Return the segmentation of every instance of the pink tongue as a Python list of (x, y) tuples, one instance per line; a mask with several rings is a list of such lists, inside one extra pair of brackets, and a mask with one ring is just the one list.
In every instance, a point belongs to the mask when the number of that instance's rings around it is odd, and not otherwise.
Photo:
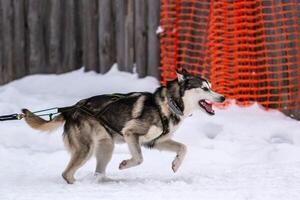
[(206, 103), (205, 105), (206, 109), (210, 112), (213, 112), (212, 108), (212, 104), (210, 104)]
[(207, 111), (211, 113), (214, 113), (214, 110), (212, 108), (212, 103), (209, 103), (205, 101), (204, 105)]

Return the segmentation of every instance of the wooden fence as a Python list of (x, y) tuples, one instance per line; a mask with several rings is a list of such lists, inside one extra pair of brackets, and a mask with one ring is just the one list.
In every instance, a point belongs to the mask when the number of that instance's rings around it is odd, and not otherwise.
[(132, 72), (135, 63), (136, 70), (140, 77), (148, 75), (159, 77), (159, 39), (156, 31), (159, 25), (160, 13), (160, 0), (0, 0), (0, 85), (29, 74), (42, 73), (61, 73), (73, 70), (85, 66), (86, 70), (93, 70), (101, 73), (105, 73), (109, 70), (113, 63), (118, 63), (119, 70)]

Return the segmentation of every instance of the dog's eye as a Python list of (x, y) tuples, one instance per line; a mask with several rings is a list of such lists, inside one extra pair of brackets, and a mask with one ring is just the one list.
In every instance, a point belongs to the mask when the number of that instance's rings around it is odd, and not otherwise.
[(204, 87), (203, 90), (207, 92), (208, 91), (210, 90), (206, 87)]

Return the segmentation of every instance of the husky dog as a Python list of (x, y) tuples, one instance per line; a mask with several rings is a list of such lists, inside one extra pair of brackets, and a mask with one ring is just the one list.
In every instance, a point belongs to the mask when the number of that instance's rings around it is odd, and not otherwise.
[(35, 115), (27, 109), (23, 109), (24, 117), (26, 121), (32, 128), (43, 131), (51, 131), (64, 124), (64, 130), (63, 137), (65, 145), (71, 154), (71, 158), (66, 168), (62, 174), (67, 183), (71, 184), (75, 181), (74, 176), (75, 172), (89, 159), (92, 154), (95, 154), (97, 162), (96, 169), (96, 174), (104, 178), (107, 165), (111, 159), (115, 143), (122, 142), (127, 143), (131, 155), (131, 159), (123, 160), (119, 166), (120, 170), (136, 166), (143, 162), (143, 158), (141, 146), (145, 146), (155, 149), (169, 151), (176, 153), (176, 156), (172, 163), (172, 169), (175, 173), (180, 166), (186, 154), (186, 146), (171, 139), (174, 133), (185, 118), (191, 115), (192, 112), (199, 109), (210, 115), (214, 115), (211, 102), (223, 102), (225, 97), (213, 91), (209, 82), (203, 78), (193, 76), (183, 69), (177, 72), (177, 79), (169, 82), (164, 86), (158, 88), (154, 93), (142, 92), (138, 92), (126, 94), (101, 95), (82, 100), (73, 106), (62, 109), (60, 114), (49, 121), (47, 121)]

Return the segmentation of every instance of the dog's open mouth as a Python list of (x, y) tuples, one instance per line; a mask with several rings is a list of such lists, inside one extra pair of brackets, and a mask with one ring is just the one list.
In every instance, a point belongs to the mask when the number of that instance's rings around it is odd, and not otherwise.
[(200, 100), (199, 103), (200, 107), (204, 109), (208, 114), (212, 115), (216, 114), (215, 113), (212, 107), (212, 103), (209, 102), (205, 100)]

